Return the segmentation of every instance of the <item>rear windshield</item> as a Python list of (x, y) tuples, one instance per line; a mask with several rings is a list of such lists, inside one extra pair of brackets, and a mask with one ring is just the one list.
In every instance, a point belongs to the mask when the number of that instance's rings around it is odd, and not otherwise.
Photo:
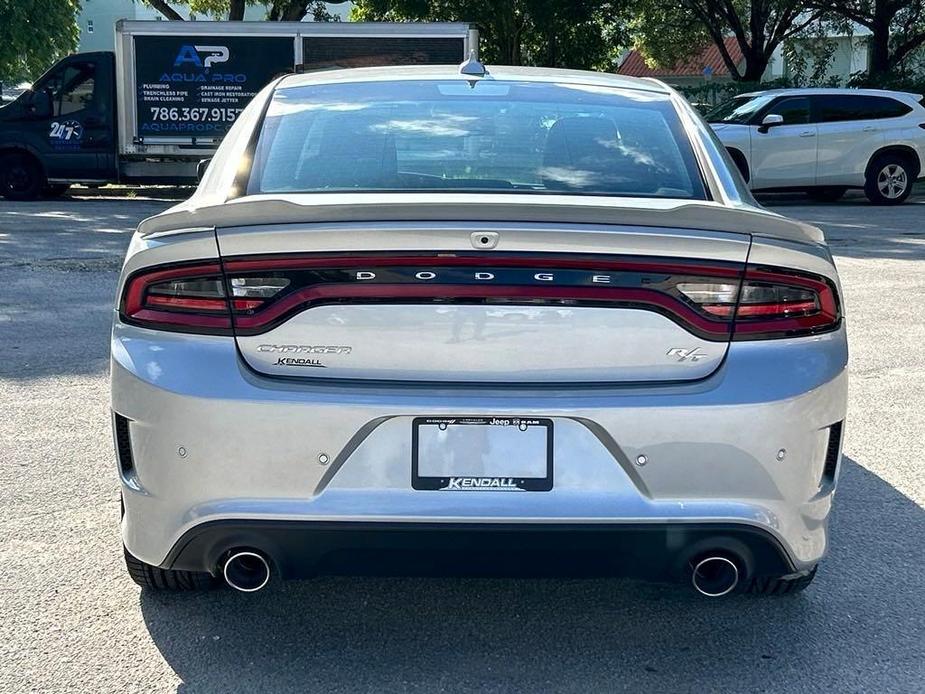
[(276, 90), (261, 128), (247, 193), (402, 191), (510, 192), (704, 199), (706, 192), (689, 142), (668, 95), (571, 85), (483, 80), (473, 85), (460, 81), (377, 82), (303, 86)]

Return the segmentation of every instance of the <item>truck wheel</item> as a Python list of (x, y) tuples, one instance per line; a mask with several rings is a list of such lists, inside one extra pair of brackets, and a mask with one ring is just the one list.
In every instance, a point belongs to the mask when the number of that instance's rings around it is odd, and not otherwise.
[(811, 584), (815, 577), (819, 565), (812, 567), (808, 574), (794, 578), (756, 578), (752, 580), (746, 588), (746, 592), (753, 594), (766, 595), (778, 595), (795, 594), (803, 591)]
[(70, 188), (70, 184), (48, 184), (42, 192), (42, 197), (51, 199), (60, 197), (66, 193)]
[(124, 548), (125, 563), (130, 576), (136, 584), (147, 590), (167, 592), (202, 591), (209, 590), (215, 583), (215, 579), (208, 573), (163, 569), (146, 563), (136, 558)]
[(24, 201), (37, 199), (42, 193), (46, 186), (46, 181), (43, 170), (37, 161), (29, 154), (14, 152), (0, 155), (0, 195), (10, 200)]
[(866, 196), (871, 203), (879, 205), (895, 205), (903, 202), (909, 197), (917, 173), (910, 164), (909, 159), (899, 154), (887, 153), (878, 156), (872, 160), (867, 169), (865, 188), (864, 189)]

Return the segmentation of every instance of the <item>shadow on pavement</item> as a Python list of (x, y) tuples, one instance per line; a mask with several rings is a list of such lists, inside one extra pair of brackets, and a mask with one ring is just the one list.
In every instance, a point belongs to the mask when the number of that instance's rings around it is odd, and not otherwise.
[(11, 202), (0, 200), (0, 264), (29, 264), (38, 261), (63, 258), (81, 258), (107, 256), (121, 260), (133, 232), (141, 220), (166, 209), (176, 203), (169, 201), (133, 200), (121, 201), (65, 198), (57, 200), (43, 200), (31, 202)]
[(6, 266), (0, 261), (0, 351), (0, 378), (24, 382), (37, 378), (64, 377), (93, 374), (104, 375), (108, 369), (110, 329), (120, 260), (100, 259), (41, 261), (25, 266)]
[(832, 203), (816, 203), (799, 194), (763, 196), (758, 200), (771, 211), (807, 222), (823, 229), (833, 255), (858, 258), (890, 258), (904, 260), (925, 260), (925, 226), (921, 223), (925, 216), (925, 187), (904, 204), (896, 206), (875, 206), (855, 194), (844, 200)]
[(155, 644), (182, 680), (181, 691), (521, 691), (809, 691), (912, 690), (924, 677), (922, 626), (925, 620), (925, 542), (925, 510), (873, 474), (846, 458), (833, 523), (833, 550), (812, 587), (801, 595), (778, 598), (735, 597), (716, 601), (703, 600), (684, 587), (642, 584), (618, 579), (566, 580), (325, 578), (279, 584), (251, 597), (225, 590), (203, 595), (140, 594), (142, 613)]

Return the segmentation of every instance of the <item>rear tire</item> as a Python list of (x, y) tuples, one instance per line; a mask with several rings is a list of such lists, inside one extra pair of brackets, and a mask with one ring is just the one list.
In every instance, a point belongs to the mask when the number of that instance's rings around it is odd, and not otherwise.
[(794, 578), (775, 577), (765, 578), (755, 578), (750, 581), (745, 588), (745, 592), (764, 596), (796, 594), (806, 589), (813, 581), (817, 573), (818, 565), (812, 568), (808, 574)]
[(0, 197), (16, 201), (26, 201), (38, 199), (47, 185), (45, 175), (38, 161), (28, 153), (17, 152), (0, 155)]
[(843, 187), (819, 187), (817, 188), (811, 188), (807, 190), (807, 194), (811, 199), (822, 202), (835, 202), (841, 199), (845, 194), (847, 189)]
[(875, 157), (868, 166), (864, 190), (866, 196), (871, 203), (879, 205), (895, 205), (903, 203), (910, 195), (916, 178), (918, 174), (908, 157), (894, 153), (887, 153)]
[(209, 573), (164, 569), (143, 562), (132, 555), (124, 548), (125, 563), (129, 574), (133, 581), (144, 589), (153, 591), (172, 592), (206, 591), (212, 588), (216, 581)]

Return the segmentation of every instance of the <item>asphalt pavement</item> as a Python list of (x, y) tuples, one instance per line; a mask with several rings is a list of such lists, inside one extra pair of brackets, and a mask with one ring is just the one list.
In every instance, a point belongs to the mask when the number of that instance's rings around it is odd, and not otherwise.
[(743, 596), (709, 602), (681, 587), (608, 579), (323, 578), (282, 584), (252, 596), (222, 590), (200, 595), (157, 595), (140, 592), (124, 572), (118, 533), (119, 504), (108, 413), (108, 332), (114, 288), (122, 255), (137, 221), (172, 204), (168, 198), (102, 196), (27, 203), (0, 202), (0, 692), (259, 692), (654, 691), (677, 692), (909, 692), (925, 690), (925, 255), (925, 195), (897, 208), (873, 207), (856, 197), (837, 204), (811, 205), (796, 197), (767, 200), (777, 211), (818, 224), (827, 231), (843, 278), (851, 345), (851, 384), (845, 460), (833, 521), (833, 549), (812, 587), (800, 596), (772, 599)]

